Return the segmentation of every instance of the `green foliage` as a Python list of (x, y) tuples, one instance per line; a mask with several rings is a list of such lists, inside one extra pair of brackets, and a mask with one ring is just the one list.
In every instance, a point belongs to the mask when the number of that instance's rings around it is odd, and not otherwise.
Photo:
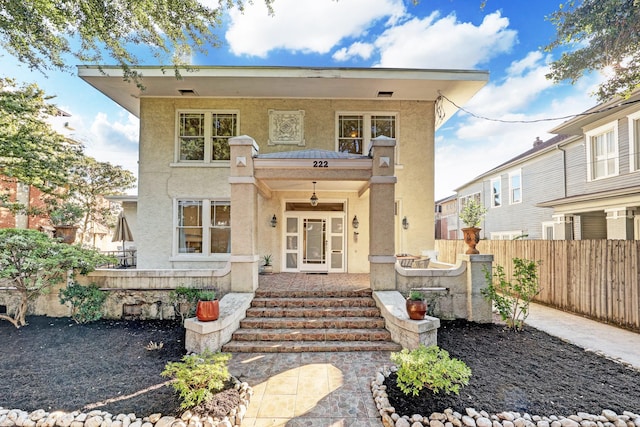
[(212, 290), (201, 290), (198, 295), (198, 299), (201, 301), (214, 301), (216, 298), (216, 292)]
[(39, 295), (49, 291), (51, 287), (64, 281), (67, 276), (67, 272), (71, 270), (75, 273), (86, 274), (92, 271), (98, 266), (113, 260), (96, 251), (61, 243), (35, 230), (11, 229), (1, 229), (0, 234), (0, 279), (8, 279), (8, 285), (15, 287), (21, 297), (21, 303), (12, 316), (0, 314), (0, 319), (8, 320), (16, 327), (27, 325), (25, 319), (28, 302), (34, 299)]
[(80, 220), (83, 216), (85, 212), (83, 207), (72, 201), (68, 201), (60, 202), (54, 199), (50, 204), (49, 213), (49, 218), (53, 226), (72, 226), (77, 225)]
[(530, 302), (541, 291), (537, 269), (540, 262), (517, 258), (513, 258), (513, 279), (508, 281), (503, 267), (498, 265), (493, 273), (485, 268), (484, 272), (488, 287), (480, 290), (484, 298), (493, 302), (501, 317), (508, 327), (515, 331), (522, 330), (524, 326), (524, 321), (528, 315)]
[[(34, 1), (3, 1), (0, 25), (0, 46), (30, 68), (44, 72), (50, 69), (76, 71), (69, 64), (114, 62), (123, 69), (124, 78), (138, 80), (141, 75), (130, 67), (141, 62), (132, 52), (134, 46), (145, 49), (141, 54), (153, 56), (158, 64), (186, 65), (185, 58), (190, 57), (193, 51), (206, 53), (207, 48), (219, 46), (219, 41), (214, 30), (220, 23), (226, 9), (236, 8), (243, 10), (245, 0), (220, 0), (212, 2), (201, 2), (197, 0), (182, 0), (178, 2), (144, 0), (132, 2), (124, 0), (111, 0), (106, 7), (106, 2), (94, 0), (57, 2), (50, 0)], [(273, 0), (264, 0), (269, 8)], [(69, 56), (76, 58), (70, 61)]]
[(487, 209), (484, 207), (474, 199), (470, 198), (465, 204), (460, 213), (459, 218), (469, 227), (478, 227), (480, 224), (483, 217), (486, 213)]
[(415, 290), (411, 290), (409, 294), (409, 300), (416, 301), (421, 301), (425, 299), (425, 296), (423, 292)]
[(268, 254), (263, 256), (264, 266), (270, 266), (272, 261), (272, 255), (270, 254)]
[(560, 58), (551, 63), (551, 71), (546, 77), (556, 82), (570, 80), (574, 84), (587, 71), (611, 69), (612, 75), (598, 87), (597, 94), (600, 101), (605, 101), (616, 95), (627, 97), (640, 86), (640, 3), (636, 0), (570, 0), (559, 6), (559, 10), (546, 18), (556, 26), (556, 39), (545, 48), (548, 52), (555, 49), (565, 49)]
[(72, 307), (72, 318), (77, 323), (86, 323), (98, 320), (102, 317), (102, 308), (107, 297), (107, 293), (100, 290), (96, 284), (91, 284), (86, 287), (74, 282), (64, 289), (60, 289), (59, 296), (60, 302), (63, 304), (70, 302)]
[(417, 396), (423, 388), (427, 388), (436, 394), (440, 392), (459, 394), (460, 388), (468, 384), (471, 376), (471, 370), (463, 361), (450, 357), (448, 352), (434, 345), (428, 347), (421, 345), (413, 350), (404, 349), (399, 352), (391, 353), (390, 359), (398, 366), (397, 376), (399, 389), (407, 395)]
[(207, 350), (200, 354), (185, 355), (180, 362), (171, 362), (166, 365), (164, 370), (161, 375), (164, 377), (170, 377), (174, 378), (173, 387), (178, 392), (181, 399), (181, 409), (187, 409), (192, 408), (211, 399), (214, 394), (224, 389), (225, 383), (230, 377), (228, 370), (228, 362), (231, 358), (231, 353), (212, 352)]

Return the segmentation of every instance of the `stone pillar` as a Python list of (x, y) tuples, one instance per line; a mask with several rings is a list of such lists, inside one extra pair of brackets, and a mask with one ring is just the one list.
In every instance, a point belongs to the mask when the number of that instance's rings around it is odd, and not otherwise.
[(257, 252), (257, 210), (258, 195), (253, 166), (253, 156), (258, 152), (258, 147), (254, 139), (246, 135), (229, 139), (230, 151), (230, 175), (229, 179), (231, 190), (231, 292), (254, 292), (258, 285), (259, 256)]
[(370, 283), (373, 290), (396, 290), (395, 271), (395, 186), (397, 179), (394, 175), (394, 164), (395, 140), (387, 137), (377, 137), (372, 142), (371, 154), (373, 158), (372, 175), (370, 182), (369, 211), (370, 215), (369, 224), (370, 245), (369, 250), (370, 274)]
[(615, 207), (617, 208), (605, 209), (607, 229), (607, 239), (611, 239), (634, 240), (634, 210), (626, 207)]
[(574, 240), (573, 235), (573, 215), (563, 214), (557, 214), (552, 216), (554, 223), (554, 240)]
[(492, 323), (492, 303), (484, 298), (481, 293), (482, 289), (488, 286), (485, 275), (485, 271), (492, 272), (493, 255), (464, 255), (460, 254), (460, 259), (467, 264), (466, 275), (467, 273), (467, 320), (482, 323)]

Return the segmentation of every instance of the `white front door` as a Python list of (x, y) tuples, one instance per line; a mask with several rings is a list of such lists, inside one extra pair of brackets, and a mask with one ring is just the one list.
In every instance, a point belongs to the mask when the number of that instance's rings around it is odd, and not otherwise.
[(283, 271), (327, 273), (326, 272), (345, 272), (344, 223), (344, 213), (303, 213), (286, 215), (285, 222), (284, 249), (285, 253)]

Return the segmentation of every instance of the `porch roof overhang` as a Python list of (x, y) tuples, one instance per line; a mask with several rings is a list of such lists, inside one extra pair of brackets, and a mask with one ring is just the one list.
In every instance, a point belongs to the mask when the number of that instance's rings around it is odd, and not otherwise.
[[(140, 97), (280, 98), (329, 99), (435, 101), (441, 93), (458, 105), (463, 105), (488, 82), (489, 75), (488, 71), (369, 68), (339, 68), (208, 66), (193, 67), (189, 69), (180, 69), (180, 77), (176, 78), (174, 72), (169, 68), (154, 66), (136, 67), (133, 71), (139, 72), (144, 90), (140, 89), (135, 82), (124, 80), (122, 68), (115, 66), (84, 66), (78, 66), (78, 76), (134, 115), (139, 118)], [(440, 126), (458, 110), (449, 101), (442, 104), (445, 115), (436, 126)]]
[(608, 209), (616, 207), (623, 207), (640, 206), (640, 186), (633, 186), (620, 189), (585, 194), (547, 201), (535, 204), (539, 207), (554, 208), (555, 213), (577, 213)]

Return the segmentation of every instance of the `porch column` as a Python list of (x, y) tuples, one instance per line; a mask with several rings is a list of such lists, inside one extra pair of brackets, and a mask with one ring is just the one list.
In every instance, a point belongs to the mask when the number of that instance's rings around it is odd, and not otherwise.
[(229, 180), (231, 191), (231, 255), (230, 259), (231, 265), (231, 292), (254, 292), (258, 285), (258, 279), (259, 257), (257, 253), (257, 188), (254, 176), (253, 157), (258, 151), (258, 146), (254, 139), (246, 135), (229, 139), (230, 151), (230, 173)]
[(369, 213), (370, 211), (369, 227), (370, 245), (369, 249), (370, 277), (371, 288), (376, 291), (396, 289), (395, 274), (395, 185), (397, 181), (394, 169), (395, 161), (394, 156), (396, 143), (394, 139), (383, 137), (379, 137), (372, 140), (371, 154), (373, 158), (372, 176), (370, 180)]
[(573, 240), (573, 215), (562, 214), (552, 215), (554, 222), (554, 240)]
[(634, 210), (626, 207), (617, 207), (615, 208), (605, 209), (607, 229), (607, 239), (611, 239), (634, 240)]

